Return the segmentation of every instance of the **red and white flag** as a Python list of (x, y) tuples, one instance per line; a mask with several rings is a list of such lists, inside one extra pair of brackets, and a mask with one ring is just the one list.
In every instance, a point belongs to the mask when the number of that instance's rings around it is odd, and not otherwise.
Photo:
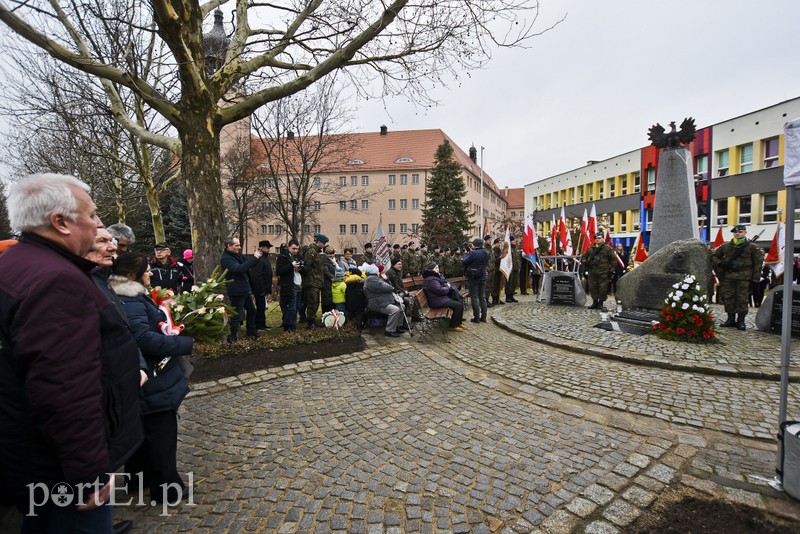
[(581, 254), (584, 254), (590, 247), (592, 243), (592, 238), (588, 232), (588, 216), (587, 211), (585, 208), (581, 223), (580, 238), (581, 243), (580, 250)]
[(587, 225), (587, 233), (590, 238), (590, 247), (594, 242), (594, 237), (598, 229), (597, 224), (597, 218), (595, 206), (593, 203), (592, 205)]
[(571, 233), (566, 223), (565, 210), (563, 204), (559, 221), (559, 239), (561, 244), (562, 254), (567, 255), (572, 255), (573, 249), (571, 237)]
[(373, 240), (374, 253), (376, 261), (376, 265), (383, 264), (386, 270), (390, 267), (390, 250), (388, 246), (382, 226), (382, 222), (379, 221), (376, 231), (375, 237)]
[(776, 232), (771, 243), (769, 251), (765, 258), (765, 264), (769, 266), (773, 271), (776, 277), (784, 273), (785, 226), (779, 221), (777, 224)]
[(549, 252), (549, 255), (553, 256), (557, 255), (558, 226), (557, 226), (554, 214), (553, 215), (552, 225), (550, 235), (551, 240)]
[(724, 243), (722, 232), (722, 227), (719, 227), (718, 230), (717, 234), (713, 242), (712, 246), (712, 250), (716, 249)]
[(648, 254), (643, 241), (643, 237), (641, 231), (636, 240), (634, 259), (634, 263), (639, 263), (644, 262), (648, 258)]

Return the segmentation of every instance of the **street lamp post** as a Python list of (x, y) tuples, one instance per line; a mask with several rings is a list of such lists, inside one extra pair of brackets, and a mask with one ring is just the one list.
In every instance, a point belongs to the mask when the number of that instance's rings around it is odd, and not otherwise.
[(479, 227), (478, 237), (482, 238), (484, 234), (484, 227), (483, 223), (484, 219), (484, 181), (483, 177), (484, 159), (484, 148), (482, 145), (481, 148), (480, 178), (481, 185), (480, 192), (480, 215), (478, 223)]

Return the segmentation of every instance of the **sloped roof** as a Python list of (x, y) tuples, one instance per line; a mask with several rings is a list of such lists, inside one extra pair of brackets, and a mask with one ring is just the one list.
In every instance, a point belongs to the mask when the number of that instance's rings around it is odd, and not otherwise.
[(524, 188), (508, 188), (506, 187), (504, 191), (504, 196), (506, 200), (509, 209), (516, 209), (524, 207)]
[[(346, 160), (340, 157), (340, 161), (329, 161), (325, 163), (325, 173), (349, 173), (367, 171), (394, 171), (398, 172), (431, 169), (434, 165), (434, 158), (437, 148), (447, 138), (454, 150), (454, 156), (459, 163), (476, 176), (480, 176), (480, 166), (472, 161), (466, 153), (445, 133), (440, 129), (420, 130), (388, 131), (384, 136), (379, 132), (358, 133), (348, 134), (348, 145), (352, 146), (347, 151)], [(486, 187), (494, 190), (498, 194), (502, 194), (492, 178), (485, 171), (483, 176)], [(264, 151), (258, 139), (253, 139), (254, 157), (263, 157)], [(348, 163), (354, 161), (364, 162), (356, 164)]]

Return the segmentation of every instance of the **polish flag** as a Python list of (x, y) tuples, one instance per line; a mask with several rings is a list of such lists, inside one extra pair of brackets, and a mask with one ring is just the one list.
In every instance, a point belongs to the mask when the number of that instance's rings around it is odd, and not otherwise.
[(553, 256), (557, 255), (558, 227), (556, 223), (555, 217), (553, 214), (553, 218), (552, 225), (550, 235), (551, 241), (550, 246), (549, 255)]
[(580, 250), (581, 254), (584, 254), (590, 247), (592, 243), (592, 239), (588, 231), (588, 216), (587, 211), (585, 208), (581, 223), (580, 236), (581, 245)]
[(784, 255), (785, 239), (784, 232), (785, 228), (782, 222), (778, 222), (777, 225), (776, 232), (771, 243), (769, 251), (765, 258), (764, 262), (772, 269), (776, 277), (784, 273)]
[(718, 230), (717, 234), (712, 245), (712, 250), (716, 249), (724, 243), (722, 232), (722, 227), (719, 227)]
[(637, 238), (635, 248), (634, 263), (640, 263), (644, 261), (648, 258), (648, 254), (646, 250), (644, 245), (642, 233), (641, 232)]
[(594, 237), (597, 231), (597, 218), (595, 206), (593, 203), (590, 213), (587, 225), (587, 233), (590, 238), (590, 245), (594, 243)]

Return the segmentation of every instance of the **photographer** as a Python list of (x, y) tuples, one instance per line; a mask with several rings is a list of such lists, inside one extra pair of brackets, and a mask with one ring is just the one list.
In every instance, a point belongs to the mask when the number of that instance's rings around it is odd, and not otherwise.
[(303, 289), (303, 275), (305, 268), (303, 261), (299, 255), (300, 247), (297, 239), (291, 239), (285, 248), (281, 247), (281, 252), (277, 259), (275, 272), (278, 277), (280, 291), (279, 302), (282, 313), (282, 327), (284, 331), (296, 331), (297, 323), (297, 303)]
[(746, 228), (743, 224), (732, 227), (733, 239), (717, 248), (712, 254), (712, 266), (720, 281), (718, 292), (723, 302), (727, 316), (727, 320), (719, 325), (723, 327), (731, 327), (735, 326), (740, 330), (746, 330), (744, 319), (748, 312), (749, 300), (753, 285), (758, 283), (760, 279), (762, 260), (757, 246), (746, 238)]
[(477, 237), (473, 242), (474, 248), (461, 260), (467, 280), (473, 315), (471, 322), (475, 323), (482, 322), (487, 322), (486, 282), (488, 278), (487, 268), (490, 256), (488, 251), (483, 247), (484, 241)]

